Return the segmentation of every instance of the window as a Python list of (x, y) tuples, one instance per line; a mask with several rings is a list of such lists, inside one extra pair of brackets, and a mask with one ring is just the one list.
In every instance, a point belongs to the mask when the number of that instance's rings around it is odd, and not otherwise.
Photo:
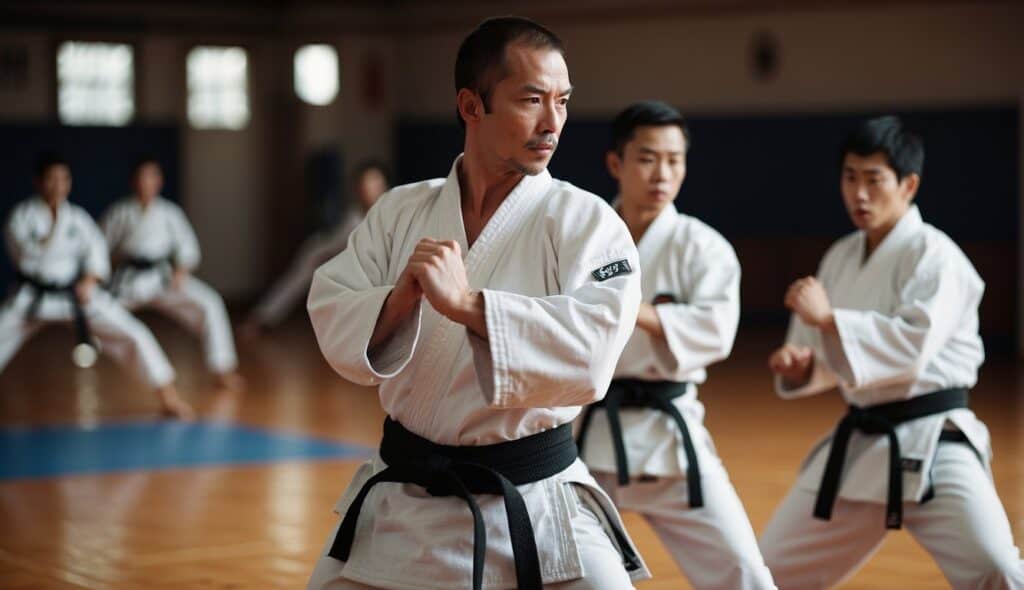
[(247, 52), (241, 47), (196, 47), (190, 51), (187, 60), (188, 109), (188, 118), (193, 127), (204, 129), (242, 129), (247, 125), (250, 115), (248, 95)]
[(124, 44), (67, 41), (61, 44), (57, 51), (58, 112), (61, 122), (70, 125), (98, 125), (123, 126), (129, 123), (134, 114), (134, 71), (133, 50), (131, 46)]
[(334, 47), (326, 44), (305, 45), (296, 51), (294, 59), (294, 79), (295, 91), (300, 98), (307, 103), (321, 106), (330, 104), (338, 94), (339, 86), (338, 59), (337, 53)]

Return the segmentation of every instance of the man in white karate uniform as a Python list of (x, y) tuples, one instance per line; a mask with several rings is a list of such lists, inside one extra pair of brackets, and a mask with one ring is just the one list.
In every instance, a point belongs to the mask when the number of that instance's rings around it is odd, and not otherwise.
[(732, 247), (718, 232), (696, 218), (676, 212), (674, 201), (685, 177), (689, 134), (681, 113), (663, 102), (649, 101), (634, 104), (620, 113), (612, 123), (612, 150), (607, 155), (607, 167), (620, 186), (616, 207), (636, 242), (640, 258), (643, 300), (635, 329), (616, 368), (615, 377), (604, 400), (585, 409), (579, 437), (581, 456), (620, 509), (637, 511), (644, 516), (696, 589), (762, 589), (775, 587), (742, 504), (703, 424), (704, 408), (697, 398), (697, 387), (707, 379), (706, 367), (729, 356), (738, 327), (740, 266)]
[(362, 221), (369, 210), (378, 199), (390, 186), (387, 170), (383, 163), (375, 160), (368, 160), (356, 167), (354, 187), (358, 203), (349, 210), (340, 224), (329, 233), (313, 235), (303, 243), (287, 272), (275, 282), (254, 309), (243, 326), (243, 333), (251, 335), (258, 334), (261, 330), (273, 327), (281, 322), (301, 299), (308, 294), (313, 274), (318, 267), (346, 247), (350, 234)]
[(600, 198), (551, 177), (546, 168), (565, 122), (571, 86), (560, 40), (550, 31), (524, 18), (487, 19), (462, 42), (456, 64), (457, 113), (466, 130), (464, 154), (455, 160), (448, 177), (399, 187), (384, 195), (353, 234), (348, 247), (316, 272), (307, 306), (325, 359), (344, 377), (360, 384), (380, 384), (380, 400), (388, 414), (379, 455), (361, 467), (335, 508), (343, 518), (311, 576), (310, 589), (523, 588), (627, 588), (649, 574), (624, 531), (615, 508), (577, 457), (570, 426), (582, 405), (601, 399), (635, 321), (640, 295), (637, 252), (622, 221)]
[(921, 179), (925, 151), (919, 137), (905, 130), (897, 117), (887, 116), (866, 121), (846, 139), (841, 149), (841, 191), (848, 214), (858, 230), (835, 243), (825, 254), (816, 277), (801, 278), (790, 287), (784, 301), (794, 313), (786, 343), (769, 358), (780, 397), (796, 398), (832, 390), (836, 386), (850, 408), (833, 433), (817, 444), (803, 466), (796, 485), (782, 501), (761, 539), (762, 552), (780, 588), (829, 588), (851, 575), (881, 544), (888, 530), (904, 527), (933, 556), (952, 587), (960, 589), (1024, 589), (1024, 569), (989, 471), (991, 455), (988, 430), (968, 408), (968, 390), (975, 384), (984, 353), (978, 330), (978, 308), (985, 285), (961, 249), (943, 232), (924, 222), (914, 201)]
[(192, 409), (178, 395), (174, 385), (175, 373), (151, 332), (98, 285), (109, 275), (108, 250), (99, 229), (86, 211), (67, 201), (72, 181), (70, 168), (66, 161), (51, 153), (41, 157), (36, 167), (36, 195), (16, 205), (9, 218), (6, 229), (6, 240), (9, 256), (18, 275), (18, 284), (0, 308), (0, 371), (4, 368), (25, 341), (46, 324), (75, 322), (79, 329), (79, 338), (88, 341), (79, 344), (97, 344), (100, 350), (126, 366), (155, 392), (164, 414), (188, 419), (193, 415)]
[(134, 194), (115, 203), (105, 214), (101, 224), (116, 267), (110, 285), (112, 293), (130, 310), (152, 308), (170, 317), (201, 339), (207, 366), (221, 387), (238, 390), (243, 387), (244, 382), (237, 372), (237, 356), (229, 317), (222, 299), (216, 291), (192, 275), (200, 261), (200, 248), (194, 230), (180, 207), (160, 196), (163, 180), (161, 167), (155, 159), (145, 158), (137, 163), (133, 176)]

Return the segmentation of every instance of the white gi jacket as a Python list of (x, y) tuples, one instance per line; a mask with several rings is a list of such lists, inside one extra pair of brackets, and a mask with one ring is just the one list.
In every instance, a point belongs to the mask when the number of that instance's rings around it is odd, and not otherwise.
[[(985, 285), (966, 256), (946, 234), (924, 222), (916, 205), (912, 206), (865, 262), (865, 232), (857, 231), (836, 242), (825, 254), (817, 275), (826, 290), (834, 310), (838, 336), (825, 336), (793, 316), (786, 342), (809, 346), (814, 350), (815, 360), (811, 381), (799, 389), (787, 390), (776, 377), (777, 394), (787, 399), (820, 393), (837, 386), (846, 403), (862, 407), (911, 398), (951, 387), (974, 387), (985, 354), (978, 330), (978, 308)], [(947, 421), (963, 432), (988, 468), (991, 452), (988, 430), (969, 409), (958, 409), (906, 422), (895, 427), (904, 460), (904, 501), (919, 501), (927, 490), (940, 433)], [(888, 486), (888, 441), (884, 435), (867, 435), (854, 431), (848, 448), (839, 496), (851, 500), (885, 503)], [(831, 434), (817, 444), (805, 462), (797, 486), (813, 492), (818, 489), (831, 443)]]
[[(92, 274), (103, 280), (109, 276), (110, 268), (106, 244), (96, 224), (84, 209), (67, 201), (58, 206), (56, 220), (45, 201), (40, 196), (33, 196), (15, 206), (10, 215), (6, 229), (6, 242), (11, 261), (17, 270), (33, 279), (56, 284), (69, 284), (81, 274)], [(39, 319), (68, 319), (71, 313), (71, 304), (67, 297), (44, 296), (37, 313)], [(27, 305), (35, 296), (35, 290), (23, 284), (14, 295), (15, 305)], [(104, 298), (104, 294), (97, 292), (97, 297)]]
[[(642, 272), (642, 298), (647, 303), (658, 303), (655, 308), (665, 333), (665, 339), (655, 338), (642, 329), (635, 329), (616, 367), (615, 377), (657, 381), (692, 382), (687, 394), (674, 401), (686, 421), (698, 452), (714, 448), (703, 424), (704, 408), (698, 399), (696, 386), (707, 380), (706, 367), (727, 357), (732, 349), (739, 322), (740, 265), (734, 250), (720, 233), (696, 218), (680, 213), (670, 204), (656, 217), (637, 244)], [(666, 413), (652, 409), (623, 409), (620, 414), (631, 475), (677, 476), (685, 473), (687, 462), (676, 423)], [(592, 471), (617, 472), (614, 450), (604, 409), (596, 409), (586, 436), (584, 457)]]
[[(307, 304), (323, 355), (341, 376), (360, 384), (380, 384), (380, 400), (387, 413), (414, 433), (445, 445), (482, 445), (517, 439), (573, 421), (582, 406), (604, 396), (614, 365), (634, 325), (641, 296), (636, 250), (625, 226), (612, 209), (595, 196), (543, 173), (524, 177), (498, 209), (470, 249), (463, 230), (457, 159), (448, 177), (399, 187), (384, 195), (352, 235), (347, 248), (316, 271)], [(369, 493), (360, 516), (351, 555), (341, 575), (362, 583), (393, 588), (468, 587), (472, 568), (472, 518), (463, 499), (431, 496), (414, 484), (380, 483)], [(484, 292), (488, 341), (473, 336), (465, 327), (441, 316), (424, 300), (410, 320), (372, 357), (366, 350), (382, 306), (420, 238), (457, 239), (461, 244), (470, 285)], [(617, 522), (617, 513), (580, 460), (557, 476), (518, 487), (531, 515), (545, 583), (576, 579), (583, 575), (580, 554), (570, 523), (581, 501), (574, 483), (587, 487)], [(485, 588), (513, 587), (515, 579), (505, 510), (500, 496), (477, 496), (488, 527)], [(386, 467), (378, 457), (362, 466), (335, 509), (343, 515), (365, 480)], [(646, 567), (632, 573), (636, 579), (648, 576)], [(616, 274), (627, 263), (632, 272)]]
[[(102, 227), (109, 247), (116, 260), (120, 257), (159, 260), (173, 255), (177, 265), (191, 271), (198, 267), (200, 260), (200, 247), (193, 228), (179, 206), (161, 197), (157, 197), (147, 208), (143, 208), (137, 197), (130, 196), (122, 199), (111, 206), (102, 219)], [(120, 299), (131, 302), (146, 301), (166, 291), (166, 268), (157, 267), (147, 271), (127, 270), (123, 281), (117, 281), (117, 294)]]

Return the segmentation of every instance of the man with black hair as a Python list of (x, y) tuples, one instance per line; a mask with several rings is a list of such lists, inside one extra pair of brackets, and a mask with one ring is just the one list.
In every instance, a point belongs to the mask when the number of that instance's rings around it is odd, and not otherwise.
[(243, 327), (244, 334), (254, 335), (281, 322), (301, 299), (308, 294), (314, 271), (322, 264), (345, 248), (351, 233), (359, 224), (376, 201), (390, 186), (388, 170), (383, 162), (376, 160), (366, 160), (356, 167), (353, 184), (357, 200), (356, 206), (351, 207), (339, 225), (328, 233), (314, 235), (303, 243), (290, 267), (282, 277), (275, 282), (250, 314)]
[(978, 308), (985, 285), (965, 255), (949, 236), (924, 221), (914, 202), (921, 180), (925, 152), (920, 138), (904, 129), (899, 118), (888, 116), (864, 121), (844, 142), (840, 151), (842, 200), (857, 231), (836, 242), (826, 253), (816, 275), (793, 282), (784, 300), (794, 314), (785, 344), (770, 356), (778, 394), (787, 400), (837, 389), (850, 408), (833, 432), (817, 445), (806, 460), (796, 485), (782, 501), (761, 539), (763, 554), (781, 588), (827, 588), (839, 583), (855, 571), (881, 544), (888, 530), (904, 527), (934, 558), (953, 588), (1024, 588), (1024, 569), (989, 469), (991, 454), (988, 431), (968, 407), (968, 391), (974, 385), (985, 354), (978, 332)]
[(112, 292), (124, 306), (133, 311), (146, 308), (154, 309), (171, 318), (201, 339), (206, 365), (223, 389), (240, 390), (245, 382), (237, 372), (238, 362), (230, 320), (222, 298), (215, 290), (192, 275), (200, 261), (200, 248), (195, 232), (181, 208), (159, 195), (163, 185), (163, 174), (159, 162), (152, 158), (146, 157), (139, 160), (134, 169), (132, 181), (134, 193), (110, 206), (101, 223), (115, 266), (110, 288)]
[(605, 399), (585, 409), (579, 436), (580, 454), (620, 509), (635, 511), (643, 515), (696, 589), (763, 589), (775, 587), (742, 504), (703, 424), (704, 408), (697, 398), (697, 387), (707, 379), (706, 367), (729, 356), (738, 327), (740, 266), (732, 246), (715, 230), (696, 218), (679, 213), (673, 205), (686, 175), (690, 133), (680, 112), (661, 101), (643, 101), (627, 107), (612, 123), (612, 146), (605, 163), (620, 187), (615, 206), (636, 241), (642, 273), (642, 301), (636, 327), (615, 369), (614, 378)]
[(335, 509), (344, 516), (310, 578), (309, 588), (503, 588), (623, 589), (649, 574), (624, 530), (613, 504), (578, 458), (570, 427), (581, 406), (603, 398), (617, 360), (635, 322), (640, 296), (637, 251), (623, 222), (600, 198), (550, 176), (546, 169), (564, 125), (571, 87), (562, 44), (556, 35), (527, 19), (510, 17), (485, 20), (464, 40), (457, 55), (455, 87), (458, 115), (466, 130), (464, 149), (447, 177), (399, 187), (385, 194), (350, 238), (348, 248), (316, 271), (307, 307), (322, 351), (333, 368), (352, 382), (380, 386), (379, 397), (387, 415), (379, 455), (361, 467)]
[(164, 414), (181, 418), (191, 418), (193, 411), (178, 395), (174, 385), (175, 373), (151, 332), (101, 288), (100, 283), (109, 276), (108, 250), (99, 229), (86, 211), (67, 201), (72, 181), (69, 163), (55, 154), (43, 154), (37, 163), (35, 177), (37, 194), (16, 205), (9, 217), (6, 229), (7, 252), (20, 279), (16, 288), (0, 309), (0, 370), (4, 368), (24, 342), (46, 323), (76, 322), (85, 340), (95, 339), (100, 351), (110, 354), (117, 362), (127, 366), (156, 393)]

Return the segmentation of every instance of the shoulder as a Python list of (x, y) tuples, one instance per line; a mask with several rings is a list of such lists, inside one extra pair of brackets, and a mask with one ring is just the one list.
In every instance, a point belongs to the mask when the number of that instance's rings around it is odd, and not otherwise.
[(699, 255), (708, 256), (714, 255), (716, 259), (728, 258), (738, 262), (738, 258), (732, 245), (720, 232), (699, 218), (681, 213), (676, 213), (674, 236), (675, 243)]
[(557, 226), (572, 233), (591, 231), (596, 227), (605, 226), (619, 228), (628, 235), (624, 224), (619, 216), (605, 200), (592, 193), (563, 180), (553, 179), (545, 197), (543, 211), (546, 218), (557, 221)]

